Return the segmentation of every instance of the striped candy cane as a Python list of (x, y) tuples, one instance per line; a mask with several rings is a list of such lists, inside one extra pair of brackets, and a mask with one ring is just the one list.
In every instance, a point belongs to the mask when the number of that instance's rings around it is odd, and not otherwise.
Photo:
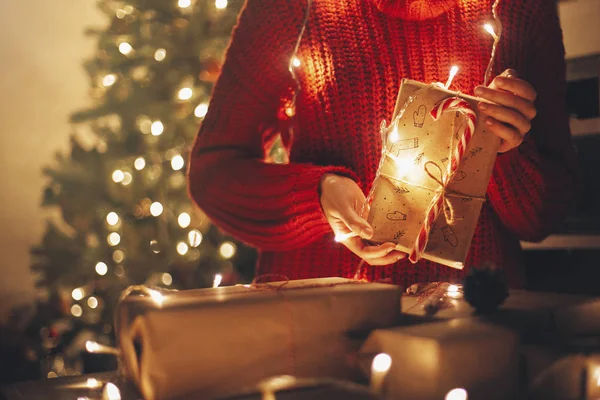
[(457, 97), (451, 97), (443, 100), (436, 105), (431, 111), (430, 115), (434, 120), (438, 120), (444, 112), (460, 112), (465, 118), (467, 123), (455, 147), (452, 151), (451, 159), (446, 172), (441, 176), (442, 189), (434, 196), (426, 213), (425, 218), (408, 259), (415, 264), (421, 257), (429, 239), (430, 232), (445, 203), (445, 188), (457, 171), (466, 149), (473, 135), (477, 118), (475, 113), (468, 102)]

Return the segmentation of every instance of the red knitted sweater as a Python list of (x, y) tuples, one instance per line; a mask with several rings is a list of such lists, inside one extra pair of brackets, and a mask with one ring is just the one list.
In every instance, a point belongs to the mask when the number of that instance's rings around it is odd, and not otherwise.
[[(220, 228), (261, 250), (257, 274), (278, 273), (291, 279), (330, 276), (353, 277), (360, 259), (335, 240), (319, 204), (318, 186), (323, 173), (337, 173), (354, 178), (366, 194), (378, 167), (381, 145), (379, 127), (382, 120), (390, 120), (402, 77), (429, 83), (446, 79), (451, 65), (461, 66), (452, 88), (469, 94), (483, 81), (493, 39), (481, 28), (491, 17), (492, 0), (314, 0), (298, 56), (303, 64), (297, 69), (302, 88), (297, 100), (296, 132), (289, 165), (263, 164), (262, 131), (277, 126), (281, 100), (287, 96), (292, 83), (287, 67), (304, 17), (307, 1), (248, 0), (236, 27), (221, 74), (191, 156), (189, 175), (190, 195)], [(565, 102), (565, 66), (561, 32), (553, 2), (545, 0), (500, 0), (498, 13), (504, 29), (494, 73), (513, 68), (538, 91), (538, 114), (523, 145), (498, 157), (464, 271), (460, 271), (423, 260), (414, 265), (405, 259), (386, 267), (366, 267), (365, 277), (374, 280), (388, 279), (402, 285), (426, 281), (458, 281), (471, 266), (490, 261), (505, 269), (510, 284), (516, 288), (524, 283), (519, 240), (540, 241), (563, 221), (574, 191), (573, 174), (574, 161)]]

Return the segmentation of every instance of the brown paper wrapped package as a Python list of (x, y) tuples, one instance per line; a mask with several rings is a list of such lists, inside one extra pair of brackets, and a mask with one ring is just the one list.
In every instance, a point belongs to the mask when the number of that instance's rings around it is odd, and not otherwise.
[[(449, 162), (451, 147), (458, 139), (456, 133), (465, 122), (463, 117), (457, 113), (446, 113), (436, 122), (429, 113), (437, 103), (448, 97), (458, 96), (467, 101), (476, 113), (479, 99), (415, 81), (403, 80), (401, 86), (394, 114), (394, 120), (411, 95), (419, 91), (415, 99), (406, 109), (398, 124), (398, 141), (386, 141), (387, 149), (398, 161), (384, 157), (379, 175), (374, 182), (370, 212), (368, 219), (375, 232), (372, 241), (377, 243), (395, 242), (400, 250), (410, 253), (424, 219), (426, 211), (439, 186), (424, 170), (425, 163), (430, 160), (444, 170)], [(475, 131), (457, 172), (449, 184), (447, 197), (454, 208), (455, 222), (448, 225), (443, 214), (439, 216), (431, 233), (423, 258), (462, 270), (480, 213), (500, 142), (496, 136), (485, 131), (483, 121), (478, 120)]]
[(361, 342), (348, 336), (354, 332), (365, 333), (375, 328), (391, 326), (400, 318), (402, 288), (393, 285), (352, 281), (339, 278), (322, 278), (281, 283), (263, 284), (251, 287), (239, 286), (177, 292), (165, 295), (164, 302), (159, 306), (148, 297), (128, 296), (121, 302), (117, 315), (119, 345), (122, 351), (124, 368), (147, 400), (174, 399), (193, 393), (208, 398), (229, 394), (244, 388), (251, 388), (263, 379), (278, 375), (293, 375), (301, 377), (329, 377), (341, 379), (353, 379), (361, 376), (357, 365), (350, 360), (358, 351)]

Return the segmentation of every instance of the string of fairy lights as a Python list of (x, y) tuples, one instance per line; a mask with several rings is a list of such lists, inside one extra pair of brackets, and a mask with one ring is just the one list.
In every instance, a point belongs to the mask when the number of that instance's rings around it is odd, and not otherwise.
[[(122, 158), (118, 161), (118, 165), (110, 175), (112, 183), (124, 187), (130, 186), (135, 178), (135, 171), (139, 172), (146, 171), (151, 174), (162, 164), (168, 164), (173, 172), (182, 172), (186, 165), (185, 155), (188, 148), (176, 147), (166, 151), (158, 152), (150, 152), (144, 156), (140, 155)], [(125, 269), (122, 264), (127, 254), (118, 246), (123, 244), (122, 217), (116, 210), (108, 210), (104, 218), (107, 230), (106, 242), (112, 248), (113, 273), (120, 278), (125, 275)], [(184, 239), (176, 241), (175, 252), (182, 257), (190, 255), (190, 251), (200, 246), (204, 238), (203, 233), (197, 228), (189, 229), (193, 222), (191, 213), (183, 210), (173, 214), (178, 227), (188, 231)], [(90, 284), (72, 289), (71, 296), (76, 303), (71, 306), (71, 314), (78, 318), (83, 316), (84, 312), (82, 305), (94, 309), (99, 307), (101, 300), (93, 295), (94, 289)], [(161, 218), (166, 216), (166, 199), (158, 199), (142, 198), (134, 208), (133, 215), (137, 218), (149, 217)], [(137, 128), (141, 134), (158, 138), (166, 132), (168, 127), (163, 120), (140, 114), (135, 120)], [(194, 87), (193, 83), (188, 80), (175, 90), (174, 100), (180, 103), (191, 102), (202, 90)], [(115, 87), (122, 78), (117, 73), (109, 72), (99, 76), (94, 82), (105, 91)], [(218, 248), (219, 255), (225, 260), (230, 259), (237, 253), (236, 245), (230, 241), (223, 241)], [(119, 53), (130, 58), (136, 54), (136, 48), (128, 40), (118, 39), (116, 45)], [(204, 100), (198, 103), (193, 110), (193, 114), (200, 122), (206, 115), (210, 104)], [(150, 54), (154, 62), (161, 63), (168, 59), (169, 53), (167, 49), (160, 47)], [(95, 274), (101, 277), (106, 276), (110, 270), (106, 260), (98, 260), (94, 267)], [(132, 5), (125, 5), (115, 11), (116, 18), (123, 19), (136, 11)], [(158, 283), (168, 287), (174, 282), (171, 274), (165, 272), (158, 275)], [(181, 11), (188, 11), (194, 6), (195, 0), (175, 0)], [(157, 239), (152, 239), (149, 243), (150, 250), (157, 255), (162, 250)], [(228, 0), (214, 0), (214, 8), (223, 11), (228, 5)], [(216, 274), (213, 281), (213, 286), (219, 286), (222, 280), (222, 275)], [(106, 144), (103, 149), (100, 142), (98, 149), (101, 153), (106, 151)], [(160, 175), (160, 171), (153, 175)], [(185, 184), (184, 179), (180, 183)]]

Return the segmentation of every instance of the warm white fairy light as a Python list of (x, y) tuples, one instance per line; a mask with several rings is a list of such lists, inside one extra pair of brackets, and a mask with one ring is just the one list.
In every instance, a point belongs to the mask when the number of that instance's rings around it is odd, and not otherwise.
[(109, 212), (107, 215), (106, 220), (109, 225), (113, 226), (118, 224), (119, 220), (118, 214), (115, 212)]
[(102, 276), (106, 275), (106, 274), (108, 270), (108, 265), (103, 262), (98, 262), (95, 267), (95, 270), (98, 275)]
[(133, 48), (130, 44), (126, 42), (121, 42), (123, 43), (119, 44), (119, 50), (122, 54), (126, 55), (130, 54), (133, 50)]
[(182, 213), (180, 213), (178, 217), (178, 223), (181, 228), (186, 228), (190, 225), (191, 221), (191, 217), (188, 213), (184, 212)]
[(484, 23), (484, 29), (491, 35), (494, 40), (498, 40), (499, 38), (495, 31), (493, 27), (490, 23), (486, 23), (485, 25)]
[(445, 87), (447, 90), (450, 86), (454, 78), (458, 72), (459, 68), (456, 66), (452, 66), (450, 70), (448, 79), (445, 85)]
[(124, 176), (123, 179), (121, 183), (126, 186), (130, 184), (132, 182), (133, 178), (130, 172), (124, 172)]
[(188, 8), (191, 4), (191, 0), (178, 0), (178, 7), (183, 8)]
[(222, 257), (226, 259), (232, 258), (235, 254), (236, 250), (236, 248), (234, 244), (230, 242), (226, 242), (222, 243), (219, 249), (219, 251)]
[(184, 242), (178, 242), (176, 246), (176, 248), (177, 252), (181, 255), (185, 255), (188, 251), (189, 250), (189, 246)]
[(87, 340), (85, 345), (86, 349), (87, 352), (92, 353), (98, 352), (100, 349), (100, 344), (96, 342), (89, 340)]
[(164, 300), (164, 296), (159, 292), (155, 290), (151, 289), (148, 290), (148, 291), (152, 300), (158, 305), (160, 306), (163, 304)]
[(102, 80), (102, 82), (103, 86), (108, 87), (112, 86), (116, 81), (116, 75), (114, 74), (109, 74), (105, 76), (104, 76)]
[(144, 158), (142, 157), (138, 157), (134, 162), (134, 166), (137, 171), (141, 170), (146, 166), (146, 162)]
[(83, 311), (82, 307), (78, 304), (73, 304), (70, 310), (72, 315), (77, 318), (82, 316), (83, 312)]
[(182, 156), (181, 155), (177, 155), (173, 157), (171, 161), (171, 165), (172, 169), (176, 171), (181, 170), (184, 166), (185, 162)]
[(181, 88), (178, 93), (178, 98), (181, 100), (188, 100), (192, 98), (193, 92), (191, 88), (187, 87), (183, 88)]
[(228, 0), (215, 0), (215, 7), (218, 9), (224, 9), (226, 8), (228, 4)]
[(120, 243), (121, 239), (120, 235), (116, 232), (113, 232), (108, 235), (107, 240), (109, 244), (109, 245), (114, 246), (118, 245)]
[(198, 247), (201, 243), (203, 239), (203, 237), (202, 233), (195, 229), (191, 230), (188, 234), (188, 241), (191, 247)]
[(163, 273), (161, 276), (161, 280), (164, 285), (169, 286), (172, 284), (173, 280), (172, 276), (168, 273)]
[(460, 287), (457, 285), (449, 285), (447, 289), (447, 293), (449, 297), (451, 297), (455, 298), (460, 296)]
[(105, 385), (105, 386), (102, 393), (102, 400), (121, 400), (121, 393), (118, 387), (114, 384), (110, 382)]
[(462, 388), (456, 388), (451, 390), (446, 394), (445, 399), (446, 400), (466, 400), (468, 399), (468, 395), (466, 390)]
[(349, 239), (350, 238), (358, 236), (358, 235), (353, 232), (350, 232), (345, 234), (339, 233), (335, 235), (334, 241), (340, 243), (345, 241)]
[(156, 50), (154, 54), (154, 59), (159, 62), (164, 60), (166, 57), (167, 53), (165, 49), (161, 48), (160, 48)]
[(222, 282), (222, 280), (223, 278), (221, 274), (217, 274), (214, 276), (213, 283), (212, 287), (215, 288), (219, 287)]
[(292, 59), (292, 65), (295, 67), (300, 67), (301, 63), (299, 58), (294, 56)]
[(97, 379), (93, 378), (88, 378), (86, 382), (86, 386), (91, 389), (99, 388), (101, 385), (101, 384)]
[(382, 392), (383, 385), (386, 377), (391, 367), (392, 361), (391, 357), (385, 353), (380, 353), (374, 357), (371, 367), (371, 375), (370, 386), (372, 391), (378, 394)]
[(150, 207), (150, 212), (152, 216), (157, 217), (161, 215), (164, 209), (161, 203), (159, 202), (153, 202)]
[(114, 251), (112, 256), (114, 261), (117, 263), (119, 263), (123, 261), (124, 259), (124, 252), (121, 250), (119, 249)]
[(201, 103), (195, 108), (194, 115), (198, 118), (204, 118), (206, 115), (208, 111), (208, 104), (206, 103)]
[(154, 121), (151, 126), (151, 134), (154, 136), (158, 136), (162, 134), (164, 130), (164, 126), (162, 122), (160, 121)]
[(99, 303), (97, 298), (93, 296), (92, 296), (88, 298), (87, 303), (90, 308), (93, 309), (97, 308)]
[(115, 183), (119, 183), (122, 182), (125, 176), (124, 172), (122, 170), (118, 169), (112, 173), (112, 179)]
[(399, 139), (399, 135), (398, 124), (396, 123), (394, 123), (392, 129), (392, 130), (388, 137), (388, 141), (393, 144), (394, 143), (396, 143)]
[(74, 288), (72, 292), (72, 298), (77, 301), (81, 300), (84, 296), (85, 294), (82, 288)]

